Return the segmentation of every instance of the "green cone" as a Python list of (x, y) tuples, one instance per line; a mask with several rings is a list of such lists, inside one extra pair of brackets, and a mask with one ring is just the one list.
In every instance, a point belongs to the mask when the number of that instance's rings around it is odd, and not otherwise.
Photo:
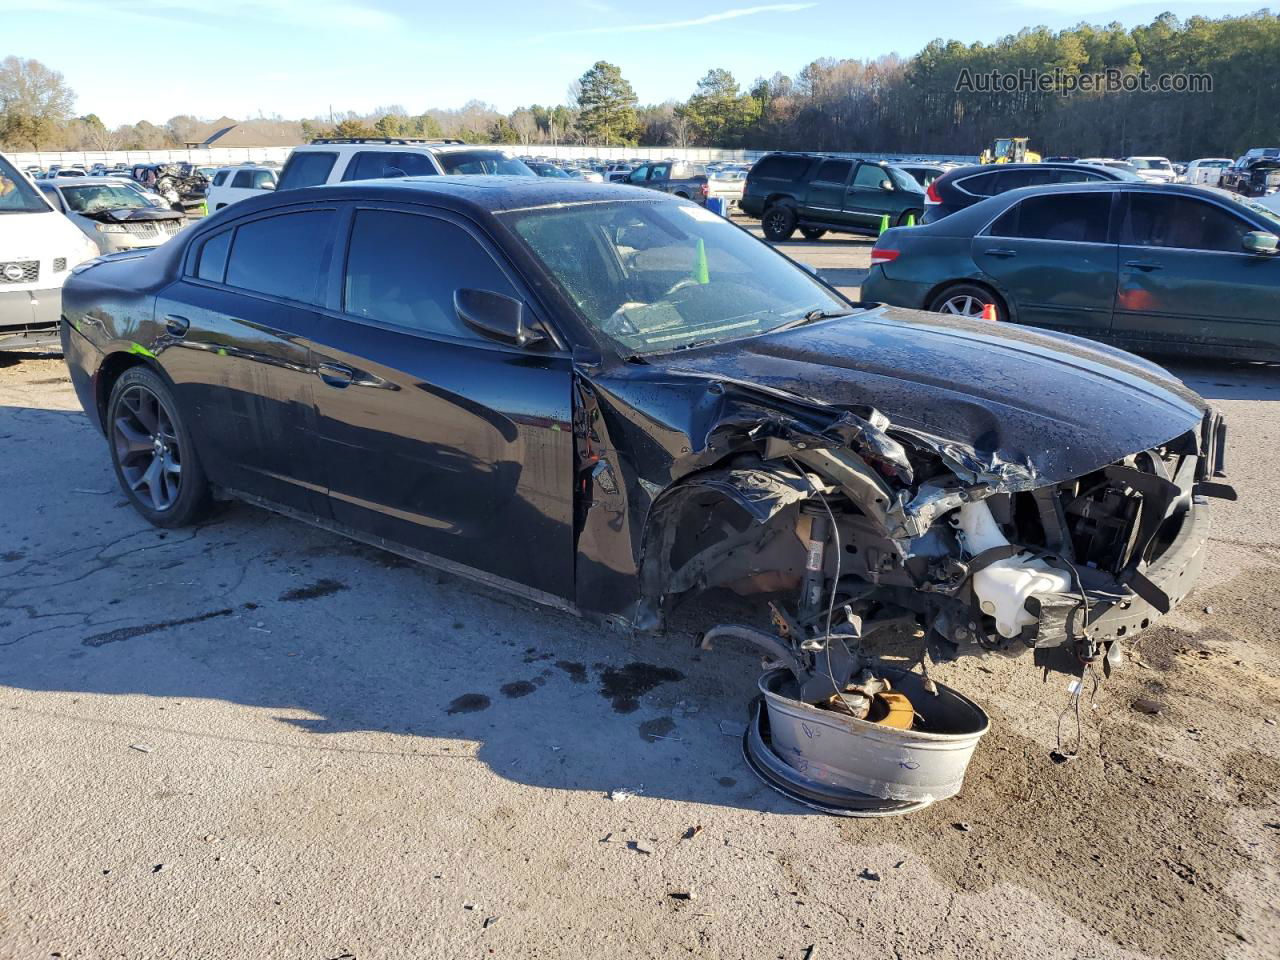
[(911, 227), (916, 226), (916, 221), (914, 213), (909, 213), (907, 219), (906, 226)]
[(709, 284), (709, 269), (704, 240), (698, 237), (696, 249), (695, 263), (692, 276), (693, 280), (699, 284), (704, 285)]
[(889, 229), (889, 218), (887, 214), (883, 214), (880, 220), (879, 234), (882, 234)]

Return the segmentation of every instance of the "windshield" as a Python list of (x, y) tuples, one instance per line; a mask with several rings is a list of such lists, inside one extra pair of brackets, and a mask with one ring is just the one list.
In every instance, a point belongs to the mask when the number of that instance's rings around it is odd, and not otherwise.
[(1255, 218), (1260, 219), (1268, 225), (1267, 230), (1280, 236), (1280, 211), (1270, 208), (1255, 200), (1232, 194), (1223, 192), (1222, 195), (1250, 211)]
[(146, 199), (142, 193), (126, 185), (100, 184), (101, 185), (65, 186), (60, 189), (66, 204), (73, 212), (91, 214), (109, 210), (150, 208), (155, 205)]
[(850, 308), (805, 272), (743, 230), (693, 203), (631, 201), (581, 204), (512, 212), (503, 216), (578, 309), (584, 320), (630, 355), (664, 352), (756, 335), (822, 313), (848, 313)]
[(533, 171), (521, 161), (497, 151), (487, 150), (485, 151), (454, 151), (438, 153), (436, 156), (446, 174), (455, 175), (505, 175), (534, 176)]
[(904, 171), (894, 167), (888, 166), (883, 168), (887, 174), (893, 181), (897, 189), (909, 192), (923, 194), (924, 190), (916, 179)]
[(0, 155), (0, 214), (21, 213), (41, 213), (50, 212), (51, 207), (39, 194), (36, 188)]

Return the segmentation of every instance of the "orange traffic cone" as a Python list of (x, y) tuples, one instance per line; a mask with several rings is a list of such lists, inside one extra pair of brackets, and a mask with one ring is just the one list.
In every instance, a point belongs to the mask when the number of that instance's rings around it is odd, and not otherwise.
[(992, 303), (988, 303), (983, 306), (981, 315), (981, 319), (991, 321), (998, 321), (996, 306)]

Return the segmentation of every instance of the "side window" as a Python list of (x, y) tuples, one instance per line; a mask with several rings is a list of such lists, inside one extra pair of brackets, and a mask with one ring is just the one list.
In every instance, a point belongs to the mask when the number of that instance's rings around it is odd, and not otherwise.
[(227, 265), (226, 282), (230, 286), (307, 303), (318, 303), (334, 226), (335, 214), (330, 209), (280, 215), (243, 224), (237, 228)]
[(482, 289), (510, 296), (516, 295), (508, 280), (477, 240), (459, 226), (436, 217), (389, 211), (362, 210), (356, 213), (352, 229), (344, 282), (344, 308), (346, 312), (412, 330), (469, 339), (482, 339), (458, 319), (454, 306), (454, 292), (460, 288)]
[(342, 181), (394, 178), (427, 175), (434, 175), (436, 171), (429, 158), (422, 153), (382, 151), (360, 151), (352, 157), (342, 177)]
[(1157, 193), (1130, 193), (1123, 226), (1120, 230), (1120, 242), (1140, 247), (1175, 247), (1184, 250), (1209, 250), (1230, 253), (1241, 253), (1244, 235), (1254, 228), (1226, 210), (1193, 197), (1162, 196)]
[(229, 172), (224, 170), (216, 173), (213, 178), (212, 183), (213, 186), (222, 186), (229, 174)]
[(994, 196), (996, 192), (996, 178), (999, 173), (984, 173), (966, 177), (956, 182), (956, 186), (973, 195), (985, 197)]
[(205, 240), (199, 252), (196, 276), (204, 280), (221, 283), (224, 277), (232, 230), (225, 230)]
[(671, 168), (669, 163), (660, 163), (652, 165), (649, 179), (652, 181), (666, 180), (670, 178), (670, 174)]
[(996, 174), (994, 183), (992, 187), (992, 194), (995, 195), (1023, 187), (1048, 182), (1051, 171), (1044, 171), (1042, 176), (1037, 177), (1037, 172), (1026, 170), (1017, 170), (1015, 171), (1002, 171)]
[(866, 188), (879, 189), (882, 182), (889, 178), (885, 170), (877, 164), (861, 163), (858, 168), (853, 181), (854, 186)]
[(337, 153), (306, 151), (291, 154), (281, 174), (278, 188), (284, 190), (316, 185), (325, 183), (337, 159)]
[(770, 155), (760, 160), (752, 169), (753, 176), (757, 178), (772, 178), (792, 180), (800, 179), (807, 171), (810, 163), (809, 158), (805, 157), (778, 155)]
[(1027, 197), (1004, 214), (991, 226), (990, 235), (1018, 238), (1093, 243), (1106, 243), (1112, 194), (1107, 193), (1059, 193)]
[(1093, 182), (1103, 179), (1099, 175), (1085, 170), (1060, 170), (1055, 172), (1055, 178), (1049, 182), (1064, 183)]
[(637, 168), (627, 175), (627, 183), (636, 184), (644, 183), (648, 177), (649, 167), (646, 165)]
[(1244, 235), (1254, 228), (1249, 224), (1217, 206), (1195, 198), (1135, 192), (1129, 195), (1129, 200), (1121, 231), (1121, 244), (1240, 253)]
[(253, 187), (253, 171), (247, 170), (241, 170), (236, 172), (231, 185), (232, 188), (241, 188), (248, 189)]
[(846, 160), (824, 160), (819, 166), (813, 178), (813, 182), (833, 183), (843, 185), (848, 179), (852, 163)]

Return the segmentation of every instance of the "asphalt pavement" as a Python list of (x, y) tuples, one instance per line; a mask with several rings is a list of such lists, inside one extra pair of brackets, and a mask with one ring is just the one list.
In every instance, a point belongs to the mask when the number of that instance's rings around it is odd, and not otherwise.
[[(156, 531), (131, 509), (115, 484), (103, 439), (82, 415), (58, 357), (0, 356), (0, 958), (744, 957), (1188, 958), (1274, 957), (1280, 938), (1280, 637), (1276, 454), (1280, 449), (1280, 368), (1229, 364), (1182, 366), (1177, 371), (1228, 414), (1236, 503), (1217, 505), (1208, 572), (1180, 609), (1143, 637), (1082, 713), (1079, 757), (1055, 764), (1050, 751), (1077, 734), (1064, 677), (1042, 678), (1027, 660), (973, 659), (937, 667), (933, 675), (981, 702), (993, 717), (960, 796), (901, 819), (848, 821), (817, 815), (770, 792), (744, 766), (739, 744), (759, 662), (742, 651), (696, 652), (692, 633), (717, 611), (695, 603), (666, 637), (625, 637), (245, 506), (231, 505), (197, 529)], [(785, 244), (786, 252), (849, 287), (866, 272), (868, 240)]]

